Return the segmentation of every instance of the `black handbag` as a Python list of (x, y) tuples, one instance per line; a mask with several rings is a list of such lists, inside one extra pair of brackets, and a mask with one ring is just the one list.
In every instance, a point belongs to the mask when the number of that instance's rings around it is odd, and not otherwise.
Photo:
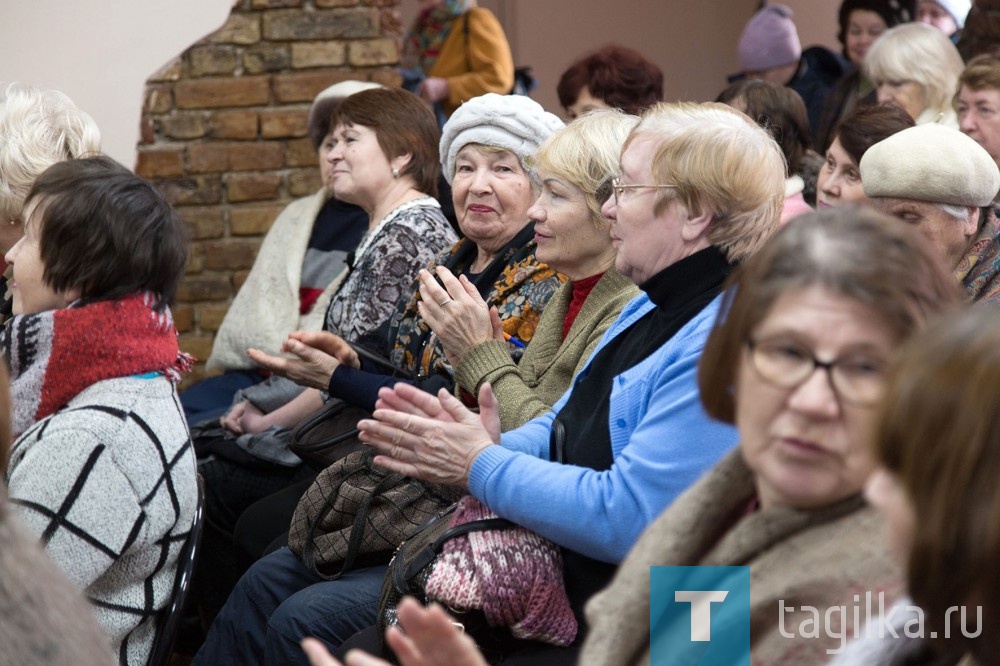
[(290, 450), (307, 463), (319, 469), (324, 469), (338, 460), (356, 451), (362, 450), (364, 446), (358, 438), (359, 430), (357, 426), (358, 421), (371, 417), (370, 412), (335, 399), (293, 429), (289, 446)]

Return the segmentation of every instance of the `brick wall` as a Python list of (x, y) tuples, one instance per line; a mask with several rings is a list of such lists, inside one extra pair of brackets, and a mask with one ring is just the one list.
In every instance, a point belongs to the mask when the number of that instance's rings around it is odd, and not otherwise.
[(395, 0), (240, 0), (222, 29), (196, 43), (147, 81), (136, 172), (156, 183), (185, 221), (192, 240), (187, 274), (181, 286), (174, 312), (182, 347), (200, 360), (186, 384), (202, 379), (214, 337), (232, 299), (252, 265), (264, 233), (288, 201), (314, 193), (320, 186), (317, 158), (307, 134), (306, 120), (310, 103), (319, 91), (339, 81), (356, 78), (397, 86), (399, 19)]

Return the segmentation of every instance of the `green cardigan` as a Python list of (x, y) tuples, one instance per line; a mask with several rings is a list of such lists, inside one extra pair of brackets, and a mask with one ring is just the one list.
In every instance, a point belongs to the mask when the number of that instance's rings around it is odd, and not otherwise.
[(605, 273), (587, 297), (566, 338), (562, 339), (563, 324), (572, 296), (572, 283), (566, 283), (556, 292), (545, 308), (536, 330), (519, 363), (515, 364), (510, 356), (508, 342), (493, 340), (476, 345), (465, 354), (455, 370), (456, 392), (461, 387), (475, 395), (483, 382), (490, 382), (500, 407), (501, 429), (505, 431), (515, 428), (546, 412), (569, 387), (572, 378), (584, 365), (608, 328), (615, 321), (625, 304), (640, 293), (635, 285), (612, 268)]

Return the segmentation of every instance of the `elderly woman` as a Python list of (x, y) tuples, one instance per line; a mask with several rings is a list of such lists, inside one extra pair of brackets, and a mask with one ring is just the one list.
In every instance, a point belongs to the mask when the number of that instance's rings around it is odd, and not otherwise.
[(182, 373), (190, 368), (191, 358), (179, 352), (169, 307), (186, 265), (186, 238), (181, 220), (153, 187), (107, 157), (58, 162), (38, 177), (26, 198), (24, 236), (4, 257), (13, 268), (13, 317), (0, 334), (0, 345), (11, 366), (14, 442), (6, 475), (11, 498), (30, 530), (42, 540), (49, 555), (89, 598), (121, 664), (146, 664), (153, 641), (158, 612), (170, 604), (179, 553), (191, 529), (197, 498), (194, 455), (175, 387)]
[(716, 98), (717, 102), (727, 104), (745, 113), (770, 132), (782, 150), (786, 164), (785, 198), (780, 223), (785, 224), (794, 216), (812, 210), (811, 205), (815, 204), (817, 175), (822, 159), (812, 150), (806, 109), (801, 97), (794, 90), (768, 81), (757, 79), (742, 79), (731, 84)]
[(308, 133), (318, 157), (322, 186), (314, 195), (293, 201), (283, 210), (267, 233), (248, 276), (230, 306), (216, 335), (207, 365), (209, 370), (223, 370), (223, 375), (206, 379), (180, 395), (191, 425), (210, 419), (216, 419), (227, 411), (236, 391), (262, 381), (264, 377), (245, 353), (248, 347), (276, 348), (295, 329), (320, 330), (331, 297), (343, 283), (347, 258), (368, 231), (370, 224), (368, 213), (357, 205), (338, 200), (332, 193), (332, 163), (326, 158), (333, 142), (330, 121), (334, 108), (352, 93), (381, 87), (373, 82), (343, 81), (323, 90), (316, 97), (308, 114)]
[[(498, 311), (502, 328), (515, 339), (530, 341), (544, 307), (563, 280), (535, 258), (534, 231), (527, 212), (537, 193), (525, 160), (562, 122), (528, 97), (488, 94), (464, 103), (446, 124), (440, 147), (446, 175), (451, 182), (455, 206), (465, 238), (435, 260), (438, 266), (453, 275), (464, 275), (471, 289)], [(303, 589), (321, 581), (285, 547), (260, 561), (245, 575), (214, 624), (198, 659), (206, 663), (221, 663), (238, 654), (240, 662), (261, 661), (286, 664), (302, 657), (294, 634), (307, 635), (315, 624), (325, 627), (336, 644), (373, 620), (384, 564), (355, 570), (338, 580), (318, 585), (319, 592)], [(327, 333), (320, 335), (295, 335), (285, 344), (285, 351), (323, 358), (316, 366), (255, 352), (251, 355), (270, 368), (311, 385), (327, 388), (331, 396), (372, 410), (379, 387), (399, 381), (381, 367), (361, 363), (340, 338)], [(422, 298), (415, 283), (410, 298), (400, 302), (401, 309), (378, 334), (361, 341), (386, 354), (397, 368), (411, 371), (421, 386), (453, 388), (452, 372), (439, 341), (421, 317)], [(254, 508), (270, 515), (271, 540), (288, 529), (289, 518), (305, 487), (300, 483)], [(247, 603), (246, 597), (259, 599), (267, 597), (267, 605)]]
[(816, 134), (815, 148), (820, 151), (829, 147), (833, 139), (833, 133), (849, 113), (859, 106), (867, 106), (875, 103), (877, 94), (873, 85), (865, 76), (862, 64), (869, 49), (886, 30), (911, 19), (910, 10), (896, 0), (843, 0), (838, 11), (838, 40), (842, 45), (842, 53), (850, 65), (847, 72), (827, 95), (825, 99), (818, 127), (812, 128)]
[(1000, 187), (1000, 170), (985, 149), (966, 135), (938, 124), (928, 124), (906, 129), (874, 145), (861, 160), (860, 166), (865, 193), (877, 209), (913, 225), (930, 240), (965, 289), (970, 300), (992, 303), (1000, 303), (1000, 224), (992, 204)]
[[(580, 664), (637, 664), (682, 659), (681, 646), (658, 641), (673, 628), (662, 624), (650, 627), (650, 566), (749, 566), (749, 610), (749, 660), (756, 664), (821, 663), (850, 631), (860, 590), (888, 593), (890, 599), (899, 591), (900, 571), (878, 537), (882, 524), (860, 495), (873, 464), (866, 448), (889, 363), (897, 346), (935, 314), (956, 307), (961, 293), (929, 244), (911, 228), (870, 211), (848, 208), (800, 216), (738, 272), (706, 346), (699, 374), (702, 399), (709, 414), (739, 427), (740, 445), (663, 512), (634, 545), (611, 584), (586, 606), (590, 631), (581, 653)], [(451, 664), (471, 664), (469, 644), (441, 623), (441, 610), (421, 611), (412, 604), (400, 609), (405, 627), (431, 625), (405, 637), (394, 631), (387, 638), (408, 665), (412, 650), (453, 648)], [(803, 606), (814, 608), (822, 619), (835, 609), (842, 623), (812, 639), (798, 630), (812, 615)], [(737, 601), (732, 607), (713, 603), (712, 633), (720, 631), (747, 608)], [(676, 618), (688, 646), (690, 614)], [(650, 654), (650, 638), (656, 649), (666, 647), (668, 654)]]
[(637, 51), (620, 45), (608, 45), (575, 61), (560, 77), (556, 90), (561, 105), (569, 118), (574, 119), (594, 109), (619, 109), (630, 114), (637, 115), (663, 99), (663, 74), (659, 67)]
[(553, 134), (531, 158), (542, 184), (540, 196), (527, 212), (535, 227), (536, 258), (570, 278), (546, 307), (530, 344), (518, 363), (511, 358), (506, 341), (492, 327), (488, 307), (464, 278), (460, 280), (443, 270), (420, 273), (423, 316), (442, 341), (455, 370), (456, 385), (470, 397), (477, 395), (483, 383), (489, 383), (498, 400), (501, 430), (510, 430), (546, 412), (570, 385), (571, 378), (581, 369), (625, 304), (639, 292), (636, 287), (614, 269), (615, 251), (611, 243), (607, 221), (599, 211), (610, 190), (622, 144), (638, 119), (618, 112), (593, 111)]
[(876, 88), (878, 103), (893, 102), (902, 108), (919, 124), (934, 122), (957, 128), (957, 120), (952, 105), (952, 98), (957, 88), (957, 82), (964, 65), (956, 48), (941, 31), (924, 24), (911, 23), (898, 26), (887, 31), (872, 46), (864, 60), (864, 71)]
[[(960, 663), (992, 664), (1000, 648), (995, 628), (1000, 620), (1000, 583), (997, 579), (1000, 546), (995, 529), (1000, 515), (997, 476), (1000, 472), (1000, 427), (996, 419), (1000, 389), (1000, 315), (992, 309), (972, 308), (908, 342), (891, 374), (873, 438), (875, 458), (879, 466), (866, 485), (866, 497), (885, 517), (889, 544), (906, 571), (910, 596), (890, 609), (897, 640), (877, 632), (851, 643), (836, 664), (927, 664), (958, 663), (963, 654), (973, 657)], [(921, 637), (900, 629), (920, 617)]]
[(817, 208), (821, 209), (848, 204), (869, 204), (870, 200), (865, 194), (859, 166), (862, 157), (871, 146), (900, 131), (914, 126), (914, 120), (898, 106), (890, 104), (859, 107), (847, 115), (834, 133), (832, 142), (826, 152), (825, 161), (818, 174), (817, 187)]
[[(0, 251), (5, 255), (23, 235), (23, 208), (28, 191), (36, 178), (54, 163), (100, 151), (100, 132), (91, 117), (79, 108), (63, 93), (53, 90), (41, 90), (12, 82), (0, 94)], [(6, 266), (4, 274), (0, 279), (0, 321), (4, 321), (11, 316), (11, 302), (7, 287), (10, 276)]]
[[(783, 158), (770, 135), (739, 112), (720, 104), (662, 104), (649, 110), (626, 142), (620, 161), (620, 177), (602, 211), (610, 220), (617, 269), (645, 292), (628, 304), (564, 396), (547, 413), (500, 437), (496, 400), (487, 384), (479, 391), (480, 416), (472, 413), (444, 391), (436, 397), (402, 384), (381, 391), (377, 421), (361, 421), (362, 439), (381, 451), (375, 463), (418, 478), (465, 487), (493, 511), (560, 545), (565, 565), (564, 581), (572, 608), (579, 615), (586, 600), (610, 579), (617, 565), (646, 525), (734, 445), (735, 432), (708, 419), (698, 403), (695, 370), (707, 332), (717, 312), (722, 284), (734, 265), (752, 255), (776, 229), (784, 189)], [(564, 431), (565, 464), (548, 460), (552, 430)]]
[(1000, 54), (985, 54), (970, 60), (959, 78), (959, 90), (954, 101), (959, 123), (959, 129), (983, 146), (995, 161), (1000, 165)]

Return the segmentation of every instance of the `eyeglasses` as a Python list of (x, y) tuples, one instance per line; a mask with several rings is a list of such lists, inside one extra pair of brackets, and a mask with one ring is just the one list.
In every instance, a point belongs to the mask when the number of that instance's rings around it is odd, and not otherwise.
[(615, 205), (618, 206), (623, 198), (624, 192), (630, 189), (671, 189), (677, 187), (674, 185), (645, 184), (623, 184), (619, 176), (612, 180), (612, 189), (615, 199)]
[(756, 341), (751, 339), (746, 343), (750, 353), (751, 363), (762, 380), (776, 387), (787, 389), (796, 388), (809, 379), (818, 368), (825, 370), (832, 390), (842, 403), (863, 407), (873, 406), (881, 399), (885, 383), (885, 366), (880, 360), (858, 356), (824, 362), (818, 360), (812, 352), (801, 346), (785, 341)]

